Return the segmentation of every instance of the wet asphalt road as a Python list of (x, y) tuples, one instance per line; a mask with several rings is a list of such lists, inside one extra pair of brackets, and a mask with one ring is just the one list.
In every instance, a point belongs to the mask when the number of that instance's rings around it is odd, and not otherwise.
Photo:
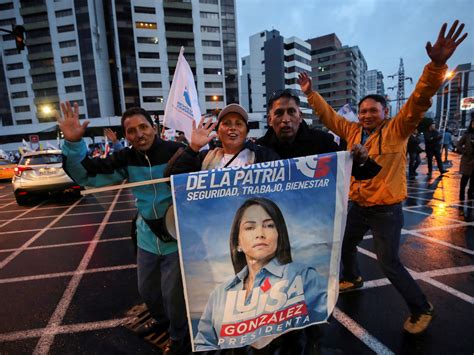
[[(28, 354), (32, 352), (58, 354), (150, 354), (161, 352), (121, 325), (128, 309), (141, 302), (136, 289), (136, 268), (133, 247), (130, 237), (130, 222), (135, 213), (133, 196), (128, 190), (108, 192), (73, 200), (66, 196), (38, 199), (26, 207), (19, 207), (15, 202), (9, 182), (0, 182), (0, 354)], [(370, 354), (374, 353), (419, 354), (474, 354), (474, 210), (468, 201), (465, 205), (459, 203), (458, 196), (460, 176), (457, 172), (459, 156), (452, 154), (450, 172), (441, 179), (436, 170), (429, 180), (426, 175), (426, 164), (419, 167), (417, 179), (409, 182), (409, 197), (404, 206), (405, 223), (400, 250), (402, 261), (409, 269), (435, 307), (435, 318), (427, 332), (419, 336), (409, 336), (402, 331), (402, 325), (409, 313), (402, 299), (384, 277), (376, 261), (370, 234), (360, 244), (359, 255), (362, 273), (366, 282), (363, 289), (341, 295), (329, 324), (324, 325), (323, 354)]]

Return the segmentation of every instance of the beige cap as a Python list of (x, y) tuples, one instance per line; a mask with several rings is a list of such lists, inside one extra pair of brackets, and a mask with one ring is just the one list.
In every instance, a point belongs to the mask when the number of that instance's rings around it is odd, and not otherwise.
[(248, 114), (246, 110), (241, 105), (234, 103), (233, 103), (224, 107), (222, 111), (219, 113), (218, 118), (218, 122), (226, 115), (230, 113), (236, 113), (240, 115), (244, 120), (247, 126), (248, 124)]

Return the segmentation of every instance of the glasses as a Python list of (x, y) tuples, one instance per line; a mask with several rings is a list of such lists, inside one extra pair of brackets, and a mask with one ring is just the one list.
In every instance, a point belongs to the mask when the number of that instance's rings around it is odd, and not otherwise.
[(300, 95), (298, 91), (293, 89), (285, 89), (283, 90), (277, 90), (272, 93), (269, 98), (267, 105), (267, 109), (270, 110), (272, 106), (273, 102), (283, 97), (287, 98), (291, 98), (295, 100), (296, 103), (299, 107), (300, 103)]

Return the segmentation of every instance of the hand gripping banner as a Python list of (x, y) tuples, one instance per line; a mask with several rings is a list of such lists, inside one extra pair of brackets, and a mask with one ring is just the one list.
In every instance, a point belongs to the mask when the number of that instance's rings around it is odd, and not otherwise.
[(346, 218), (348, 192), (352, 161), (347, 151), (329, 154), (269, 162), (238, 168), (227, 168), (172, 176), (173, 201), (179, 245), (181, 268), (191, 336), (194, 351), (242, 347), (249, 345), (260, 348), (285, 332), (326, 321), (337, 302), (340, 253)]

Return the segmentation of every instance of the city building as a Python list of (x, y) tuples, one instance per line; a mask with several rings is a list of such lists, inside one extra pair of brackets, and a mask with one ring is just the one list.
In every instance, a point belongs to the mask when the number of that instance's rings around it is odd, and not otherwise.
[(367, 94), (366, 80), (367, 68), (367, 64), (363, 55), (358, 46), (343, 46), (336, 34), (332, 33), (327, 35), (321, 36), (306, 40), (311, 46), (311, 60), (313, 88), (320, 93), (331, 106), (336, 110), (346, 104), (350, 104), (355, 109), (359, 100)]
[(445, 81), (436, 94), (436, 116), (438, 123), (442, 126), (446, 125), (446, 127), (454, 129), (462, 128), (466, 128), (470, 120), (470, 111), (460, 109), (462, 98), (474, 96), (474, 65), (471, 63), (457, 65), (452, 71), (449, 71)]
[(278, 30), (265, 31), (252, 35), (249, 39), (249, 50), (250, 54), (242, 58), (242, 73), (240, 79), (240, 86), (241, 92), (240, 99), (241, 103), (249, 112), (266, 114), (267, 106), (267, 101), (273, 92), (285, 89), (295, 89), (300, 95), (301, 105), (304, 116), (308, 118), (312, 115), (305, 96), (301, 91), (297, 82), (298, 73), (303, 72), (308, 72), (311, 70), (310, 63), (311, 58), (310, 53), (310, 45), (306, 42), (296, 37), (283, 38)]
[(375, 69), (373, 70), (368, 70), (367, 73), (367, 89), (366, 93), (367, 95), (374, 94), (385, 96), (384, 82), (383, 81), (384, 77), (381, 71)]
[(0, 123), (12, 135), (31, 132), (55, 131), (51, 127), (54, 120), (54, 110), (58, 109), (59, 103), (66, 100), (78, 102), (80, 117), (105, 122), (117, 121), (103, 118), (119, 116), (128, 107), (140, 106), (157, 116), (164, 114), (165, 105), (181, 47), (194, 75), (202, 112), (209, 112), (233, 102), (238, 102), (238, 81), (235, 0), (84, 0), (76, 1), (16, 0), (0, 4), (0, 28), (11, 30), (13, 24), (22, 25), (26, 28), (26, 49), (20, 53), (16, 50), (14, 36), (4, 33), (0, 34)]

